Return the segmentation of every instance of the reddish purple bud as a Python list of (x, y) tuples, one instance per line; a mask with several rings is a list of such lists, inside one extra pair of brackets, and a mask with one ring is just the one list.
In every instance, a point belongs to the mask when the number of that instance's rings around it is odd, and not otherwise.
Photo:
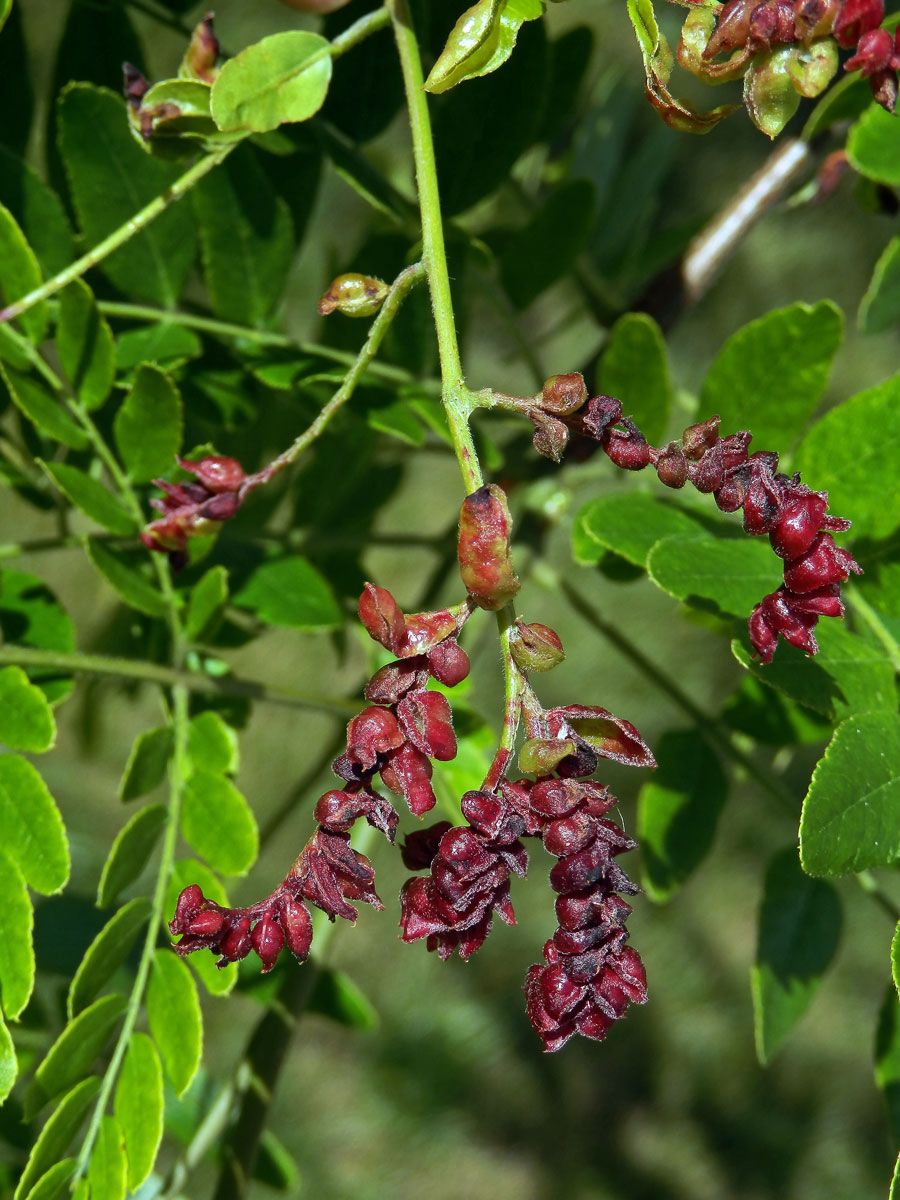
[(795, 30), (799, 39), (808, 42), (828, 35), (832, 31), (837, 14), (841, 6), (841, 0), (797, 0), (795, 7)]
[(123, 77), (123, 94), (131, 109), (137, 110), (140, 106), (142, 98), (150, 88), (150, 83), (142, 73), (132, 64), (126, 61), (122, 63)]
[(679, 489), (683, 487), (687, 479), (687, 465), (685, 456), (681, 447), (675, 442), (670, 442), (660, 454), (656, 462), (656, 469), (660, 482), (673, 489)]
[(549, 966), (543, 969), (540, 978), (540, 985), (545, 1011), (557, 1021), (584, 999), (587, 990), (584, 986), (573, 983), (560, 966)]
[(583, 412), (579, 413), (574, 426), (587, 436), (600, 440), (602, 435), (607, 428), (621, 419), (622, 415), (622, 408), (621, 403), (618, 399), (605, 395), (599, 395), (591, 399)]
[(302, 962), (306, 960), (310, 949), (313, 933), (312, 920), (309, 912), (304, 904), (298, 900), (288, 899), (283, 906), (280, 919), (286, 942), (291, 953)]
[(600, 757), (609, 758), (627, 765), (656, 768), (656, 762), (649, 748), (633, 725), (598, 706), (570, 705), (547, 710), (548, 723), (551, 733), (557, 736), (565, 736), (563, 730), (570, 729), (590, 747)]
[(236, 459), (222, 456), (206, 456), (197, 463), (177, 457), (178, 464), (184, 469), (194, 474), (200, 483), (212, 493), (235, 491), (246, 479), (242, 466)]
[(430, 868), (435, 857), (442, 837), (452, 827), (449, 821), (441, 821), (430, 827), (413, 831), (407, 835), (401, 847), (401, 857), (404, 864), (410, 870), (424, 870)]
[(844, 606), (841, 599), (839, 584), (832, 584), (804, 594), (794, 594), (782, 588), (783, 593), (787, 602), (792, 609), (798, 612), (841, 618), (844, 616)]
[(455, 757), (457, 749), (456, 738), (453, 730), (451, 709), (446, 697), (435, 691), (424, 690), (411, 693), (403, 699), (397, 707), (397, 715), (403, 732), (408, 740), (421, 752), (440, 761), (448, 761)]
[(285, 935), (280, 925), (275, 922), (270, 916), (266, 915), (254, 926), (251, 936), (252, 946), (262, 961), (262, 973), (266, 973), (274, 967), (285, 942)]
[(827, 497), (819, 493), (809, 492), (785, 503), (780, 511), (775, 525), (770, 534), (770, 541), (773, 549), (778, 556), (788, 560), (797, 558), (809, 549), (821, 525), (827, 504)]
[(609, 427), (604, 431), (601, 440), (601, 445), (613, 463), (622, 469), (631, 470), (642, 470), (651, 462), (651, 453), (649, 445), (636, 425), (628, 418), (623, 417), (620, 422), (626, 427), (624, 431)]
[(878, 27), (882, 22), (884, 15), (884, 0), (843, 0), (833, 25), (833, 34), (840, 47), (847, 49), (855, 47), (865, 33)]
[(404, 739), (395, 717), (388, 709), (373, 706), (366, 709), (350, 721), (347, 728), (347, 753), (349, 758), (368, 769), (374, 766), (379, 757), (400, 746)]
[(513, 569), (510, 551), (511, 518), (504, 491), (498, 485), (486, 485), (464, 498), (460, 513), (458, 555), (460, 573), (468, 594), (479, 607), (495, 611), (505, 606), (518, 592), (520, 583)]
[(682, 435), (682, 445), (686, 459), (693, 461), (699, 461), (719, 440), (718, 432), (720, 421), (719, 416), (714, 416), (704, 421), (688, 427)]
[(217, 934), (224, 925), (224, 917), (221, 912), (213, 909), (208, 909), (198, 913), (189, 920), (187, 927), (187, 932), (192, 934), (211, 937)]
[(826, 533), (817, 535), (809, 549), (801, 558), (786, 564), (784, 574), (785, 584), (790, 591), (804, 593), (829, 584), (845, 581), (851, 572), (862, 573), (861, 569), (849, 552), (836, 546), (831, 535)]
[(585, 847), (596, 836), (596, 819), (582, 811), (577, 811), (569, 816), (563, 817), (550, 822), (544, 831), (543, 842), (546, 850), (552, 855), (559, 858), (576, 853)]
[(704, 60), (711, 60), (722, 52), (727, 52), (744, 46), (747, 41), (751, 14), (759, 0), (727, 0), (717, 12), (716, 27), (701, 55)]
[(551, 376), (542, 386), (541, 405), (547, 412), (560, 416), (568, 416), (581, 409), (588, 399), (588, 392), (583, 376), (579, 372)]
[(548, 626), (538, 623), (525, 623), (517, 619), (515, 628), (510, 635), (510, 651), (517, 666), (524, 672), (542, 672), (550, 670), (564, 660), (565, 654), (561, 640), (556, 632)]
[(175, 913), (173, 919), (168, 925), (173, 934), (181, 933), (186, 931), (188, 922), (201, 908), (206, 902), (201, 888), (197, 885), (190, 885), (181, 891), (177, 900)]
[(224, 958), (230, 961), (237, 961), (243, 959), (250, 951), (252, 945), (250, 931), (250, 917), (243, 916), (234, 924), (220, 942), (219, 949)]
[(864, 79), (891, 68), (895, 52), (894, 37), (886, 29), (879, 27), (868, 31), (860, 37), (856, 52), (843, 66), (846, 71), (858, 70)]
[(404, 639), (404, 620), (402, 612), (390, 592), (367, 582), (358, 604), (358, 613), (360, 620), (372, 638), (396, 654), (400, 652)]
[(874, 72), (869, 78), (869, 84), (874, 100), (890, 114), (895, 113), (898, 97), (898, 82), (896, 68), (892, 68)]
[(431, 674), (441, 683), (449, 687), (455, 687), (466, 678), (470, 671), (470, 662), (467, 655), (454, 638), (448, 638), (429, 649), (426, 656)]
[(409, 691), (423, 687), (427, 681), (427, 673), (419, 656), (411, 659), (394, 661), (379, 669), (371, 678), (364, 691), (365, 698), (374, 704), (391, 705), (398, 703)]
[(422, 655), (442, 641), (459, 632), (470, 614), (469, 610), (462, 605), (462, 611), (446, 609), (407, 615), (404, 619), (404, 640), (402, 649), (397, 652), (404, 658), (414, 655)]
[(405, 742), (402, 746), (390, 753), (380, 770), (381, 777), (385, 785), (396, 794), (403, 796), (414, 816), (421, 817), (435, 805), (436, 799), (431, 783), (433, 768), (428, 756), (409, 742)]

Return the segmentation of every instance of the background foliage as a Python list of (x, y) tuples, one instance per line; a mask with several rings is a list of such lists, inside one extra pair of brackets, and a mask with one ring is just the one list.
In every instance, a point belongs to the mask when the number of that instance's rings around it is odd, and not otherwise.
[[(515, 896), (519, 925), (498, 931), (472, 963), (444, 963), (395, 939), (392, 899), (407, 872), (386, 845), (369, 847), (389, 911), (317, 939), (315, 965), (282, 964), (263, 980), (251, 962), (216, 973), (208, 956), (176, 959), (161, 928), (145, 997), (117, 1082), (107, 1069), (118, 1023), (134, 989), (169, 824), (166, 779), (173, 713), (168, 584), (136, 540), (156, 475), (172, 476), (174, 454), (212, 447), (256, 470), (286, 448), (329, 400), (365, 337), (363, 324), (315, 310), (333, 275), (353, 269), (392, 280), (418, 253), (419, 230), (400, 73), (387, 28), (335, 61), (325, 103), (313, 118), (253, 137), (98, 268), (0, 331), (2, 523), (0, 554), (0, 894), (3, 900), (0, 1188), (37, 1199), (64, 1194), (94, 1113), (98, 1117), (87, 1176), (91, 1196), (288, 1194), (369, 1197), (788, 1198), (884, 1195), (897, 1151), (900, 1023), (888, 948), (897, 917), (898, 797), (898, 447), (896, 126), (857, 84), (857, 109), (811, 144), (806, 175), (845, 142), (856, 174), (821, 204), (802, 186), (739, 237), (728, 266), (689, 303), (675, 270), (690, 241), (773, 151), (740, 113), (701, 140), (668, 129), (644, 103), (639, 51), (620, 6), (574, 0), (524, 24), (503, 67), (435, 97), (432, 109), (458, 326), (470, 385), (529, 395), (553, 372), (580, 369), (660, 442), (716, 411), (726, 431), (745, 427), (853, 522), (852, 545), (864, 568), (846, 626), (823, 630), (815, 662), (782, 644), (770, 668), (752, 662), (744, 622), (756, 599), (778, 583), (778, 562), (704, 502), (616, 472), (602, 455), (556, 467), (533, 454), (529, 429), (501, 412), (477, 416), (475, 437), (486, 470), (510, 492), (523, 614), (558, 629), (569, 659), (542, 687), (546, 703), (601, 703), (638, 725), (661, 765), (653, 778), (609, 769), (626, 828), (640, 838), (642, 887), (630, 929), (647, 965), (652, 998), (600, 1046), (582, 1041), (544, 1057), (524, 1014), (518, 982), (554, 925), (542, 854)], [(174, 584), (191, 645), (180, 677), (190, 682), (183, 818), (164, 911), (188, 882), (238, 904), (265, 893), (303, 843), (363, 681), (380, 661), (353, 614), (364, 579), (379, 581), (411, 610), (458, 599), (454, 542), (461, 483), (440, 411), (437, 355), (426, 290), (411, 292), (354, 397), (293, 468), (253, 493), (218, 538), (197, 540)], [(130, 134), (120, 93), (123, 58), (157, 81), (174, 75), (200, 8), (189, 3), (30, 0), (13, 8), (0, 37), (0, 284), (6, 304), (64, 268), (181, 176), (187, 164), (147, 155)], [(456, 693), (460, 756), (439, 775), (439, 801), (451, 818), (491, 757), (503, 703), (492, 627), (482, 615), (466, 631), (474, 673)], [(229, 55), (285, 27), (335, 35), (370, 8), (359, 0), (321, 22), (270, 4), (221, 0), (215, 27)], [(228, 1155), (251, 1128), (254, 1073), (273, 1084), (255, 1176), (245, 1190)], [(463, 6), (444, 0), (413, 5), (428, 70)], [(784, 136), (801, 135), (809, 104)]]

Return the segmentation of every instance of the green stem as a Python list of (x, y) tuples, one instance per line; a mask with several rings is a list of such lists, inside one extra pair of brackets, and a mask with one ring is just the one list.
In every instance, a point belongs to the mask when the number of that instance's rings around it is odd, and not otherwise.
[(850, 607), (868, 626), (885, 651), (896, 672), (900, 674), (900, 645), (890, 631), (885, 625), (877, 611), (866, 601), (858, 588), (851, 587), (846, 589), (846, 598)]
[(410, 123), (421, 220), (424, 264), (429, 283), (442, 373), (442, 398), (455, 451), (467, 492), (475, 491), (483, 484), (483, 478), (469, 427), (471, 407), (470, 393), (465, 383), (458, 347), (444, 237), (434, 147), (420, 54), (407, 0), (388, 0), (403, 77)]
[(222, 162), (234, 147), (235, 142), (201, 158), (161, 194), (89, 251), (42, 285), (0, 311), (0, 324), (17, 318), (36, 304), (49, 298), (102, 261), (148, 225), (172, 204), (179, 200), (201, 179)]
[(378, 314), (372, 324), (367, 338), (339, 388), (306, 430), (298, 436), (289, 448), (272, 462), (265, 472), (269, 477), (293, 462), (314, 441), (319, 437), (333, 417), (352, 396), (362, 376), (372, 360), (408, 292), (424, 275), (423, 264), (419, 262), (408, 267), (397, 276)]
[(258, 680), (231, 676), (217, 678), (165, 665), (101, 655), (47, 650), (7, 644), (0, 647), (0, 665), (13, 664), (25, 667), (41, 667), (67, 673), (115, 677), (207, 694), (241, 696), (274, 704), (300, 708), (325, 709), (343, 715), (356, 715), (360, 705), (353, 700), (302, 692)]
[(503, 729), (496, 753), (486, 776), (481, 785), (482, 790), (493, 791), (505, 776), (512, 761), (522, 708), (522, 698), (528, 681), (516, 664), (511, 652), (511, 639), (515, 630), (516, 612), (511, 602), (496, 614), (503, 658), (504, 683), (505, 695)]

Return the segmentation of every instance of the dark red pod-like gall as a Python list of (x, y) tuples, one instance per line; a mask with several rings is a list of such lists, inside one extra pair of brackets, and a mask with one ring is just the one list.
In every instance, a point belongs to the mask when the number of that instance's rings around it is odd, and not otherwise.
[(485, 485), (465, 498), (461, 508), (459, 529), (458, 554), (460, 573), (468, 594), (479, 607), (493, 611), (499, 610), (516, 595), (520, 587), (520, 582), (513, 569), (510, 551), (511, 518), (504, 491), (498, 485)]

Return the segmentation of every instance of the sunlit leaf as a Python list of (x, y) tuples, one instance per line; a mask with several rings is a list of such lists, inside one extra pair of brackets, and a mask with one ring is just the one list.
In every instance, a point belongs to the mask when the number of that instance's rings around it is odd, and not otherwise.
[(215, 774), (232, 775), (238, 771), (239, 762), (238, 741), (234, 731), (215, 710), (208, 710), (192, 717), (188, 729), (188, 757), (193, 769)]
[(0, 755), (0, 842), (7, 856), (16, 863), (31, 888), (46, 895), (60, 891), (67, 881), (69, 873), (69, 849), (63, 824), (58, 808), (37, 770), (23, 758), (12, 754)]
[(251, 609), (262, 619), (272, 624), (307, 630), (328, 630), (340, 624), (341, 616), (330, 587), (315, 567), (299, 554), (284, 558), (270, 560), (257, 567), (233, 597), (234, 603), (240, 607)]
[(194, 771), (185, 785), (182, 812), (182, 831), (186, 840), (215, 870), (231, 875), (246, 873), (255, 860), (258, 849), (258, 834), (255, 818), (246, 800), (236, 788), (224, 777), (204, 771)]
[(202, 1048), (202, 1020), (194, 978), (185, 964), (170, 948), (156, 950), (146, 997), (147, 1017), (151, 1033), (162, 1058), (166, 1073), (179, 1097), (187, 1089), (199, 1066)]
[(167, 765), (172, 752), (174, 740), (171, 726), (162, 726), (142, 731), (134, 741), (119, 787), (119, 798), (125, 802), (138, 798), (154, 790), (165, 778)]
[(52, 710), (43, 692), (30, 681), (24, 670), (15, 665), (0, 669), (0, 742), (10, 749), (36, 753), (46, 752), (55, 744), (56, 728)]
[[(0, 204), (0, 296), (4, 305), (10, 305), (35, 289), (43, 282), (37, 259), (16, 220), (8, 209)], [(46, 333), (47, 323), (46, 303), (42, 301), (32, 306), (17, 319), (32, 341), (40, 342)]]
[(78, 1083), (61, 1101), (41, 1131), (32, 1149), (26, 1166), (20, 1177), (13, 1200), (21, 1200), (45, 1172), (65, 1154), (77, 1132), (92, 1101), (100, 1089), (100, 1080), (94, 1075)]
[(228, 571), (223, 565), (211, 567), (192, 588), (185, 619), (185, 631), (188, 638), (193, 641), (202, 641), (204, 637), (214, 632), (228, 599)]
[(543, 12), (542, 0), (477, 0), (477, 3), (463, 13), (451, 32), (425, 83), (425, 90), (435, 94), (446, 91), (467, 79), (483, 76), (497, 69), (508, 59), (514, 49), (519, 30), (525, 21), (539, 18)]
[(35, 958), (33, 946), (33, 908), (23, 875), (15, 862), (0, 848), (0, 910), (4, 915), (4, 934), (0, 941), (0, 986), (2, 990), (2, 1012), (8, 1019), (17, 1020), (27, 1005), (33, 989), (35, 977)]
[(117, 911), (89, 946), (70, 984), (67, 1003), (67, 1010), (70, 1019), (83, 1010), (107, 984), (117, 970), (125, 961), (150, 917), (153, 905), (146, 897), (139, 897), (132, 900)]
[(175, 458), (181, 446), (182, 428), (181, 396), (171, 379), (155, 365), (143, 365), (138, 369), (131, 387), (115, 418), (114, 433), (117, 446), (131, 478), (139, 482), (147, 481), (170, 470), (175, 464)]
[(579, 510), (573, 523), (573, 554), (577, 563), (588, 564), (597, 563), (608, 550), (637, 566), (645, 567), (650, 550), (662, 538), (678, 535), (693, 537), (703, 535), (703, 527), (686, 513), (643, 491), (602, 496), (589, 502)]
[(327, 93), (332, 67), (329, 45), (324, 38), (309, 32), (293, 30), (265, 37), (225, 63), (212, 87), (211, 106), (212, 115), (219, 129), (227, 131), (243, 129), (256, 132), (271, 130), (284, 123), (305, 121), (321, 107)]
[(151, 804), (136, 812), (116, 836), (103, 868), (98, 886), (97, 903), (100, 908), (109, 907), (123, 890), (135, 881), (146, 865), (168, 818), (168, 810), (164, 804)]
[(97, 1000), (66, 1026), (39, 1066), (25, 1099), (26, 1119), (31, 1119), (44, 1105), (72, 1087), (89, 1073), (95, 1060), (104, 1048), (127, 1005), (125, 997), (114, 994)]
[(65, 410), (61, 397), (53, 393), (45, 383), (30, 375), (15, 369), (11, 366), (0, 364), (0, 376), (12, 401), (40, 433), (72, 449), (83, 449), (88, 441), (86, 433)]
[(114, 1116), (104, 1115), (101, 1121), (96, 1141), (92, 1150), (87, 1177), (91, 1200), (124, 1200), (127, 1188), (126, 1183), (127, 1170), (124, 1139), (118, 1122)]

